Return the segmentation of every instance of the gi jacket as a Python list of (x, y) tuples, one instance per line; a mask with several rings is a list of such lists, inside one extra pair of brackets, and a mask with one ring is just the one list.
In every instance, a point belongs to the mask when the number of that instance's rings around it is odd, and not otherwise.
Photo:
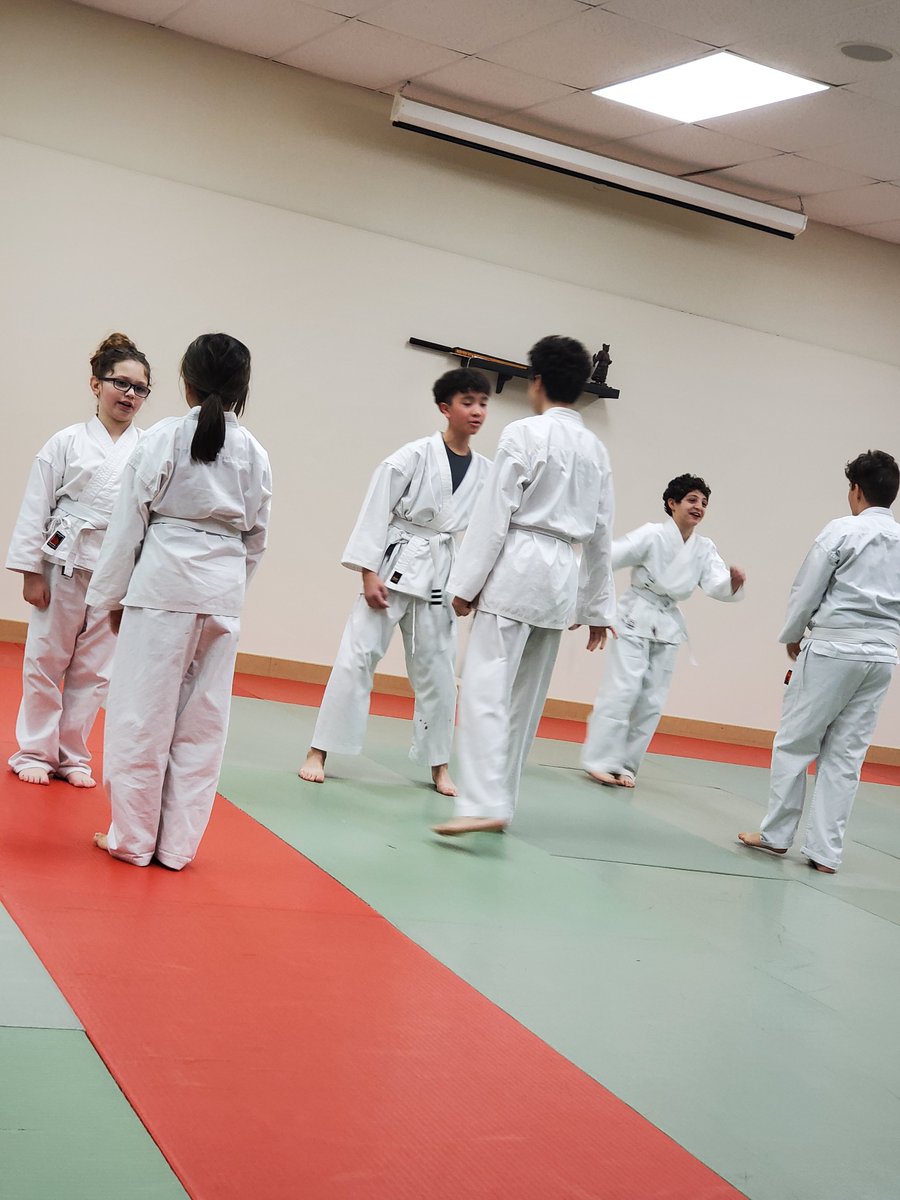
[(687, 639), (686, 624), (677, 603), (690, 597), (698, 586), (708, 595), (723, 602), (733, 602), (743, 599), (743, 587), (732, 594), (730, 571), (711, 540), (694, 532), (685, 540), (673, 519), (660, 523), (649, 523), (614, 541), (612, 550), (613, 570), (632, 566), (631, 585), (621, 598), (617, 618), (618, 633), (677, 645)]
[(107, 610), (124, 606), (239, 617), (246, 586), (265, 551), (271, 496), (271, 476), (267, 452), (230, 412), (226, 412), (226, 441), (214, 463), (194, 462), (189, 455), (200, 409), (194, 408), (185, 417), (162, 420), (147, 432), (129, 462), (100, 557), (87, 596), (88, 603)]
[(355, 526), (342, 556), (342, 565), (357, 571), (374, 570), (390, 589), (422, 600), (442, 601), (455, 552), (454, 534), (466, 528), (479, 492), (490, 466), (490, 460), (474, 452), (464, 479), (454, 494), (448, 456), (441, 433), (408, 443), (387, 458), (375, 470)]
[[(448, 583), (448, 592), (469, 601), (477, 599), (479, 609), (542, 628), (564, 628), (573, 621), (591, 625), (612, 625), (615, 608), (610, 555), (613, 493), (607, 449), (585, 426), (581, 415), (571, 408), (551, 407), (541, 414), (514, 422), (506, 427)], [(582, 545), (581, 564), (574, 546)]]

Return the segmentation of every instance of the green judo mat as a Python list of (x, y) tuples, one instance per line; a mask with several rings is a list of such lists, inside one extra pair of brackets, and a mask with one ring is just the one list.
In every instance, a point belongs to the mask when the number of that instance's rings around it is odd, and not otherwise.
[(757, 768), (649, 755), (635, 793), (597, 787), (578, 770), (578, 746), (540, 739), (523, 778), (519, 810), (510, 833), (441, 840), (428, 827), (450, 813), (452, 802), (433, 793), (426, 770), (408, 760), (408, 722), (371, 717), (364, 757), (329, 756), (326, 784), (305, 784), (295, 775), (311, 736), (316, 709), (236, 697), (220, 792), (348, 887), (438, 959), (755, 1200), (896, 1200), (900, 1169), (899, 1044), (895, 1034), (896, 997), (900, 978), (900, 820), (894, 787), (862, 785), (840, 874), (828, 878), (811, 871), (795, 853), (782, 861), (736, 845), (737, 830), (757, 827), (765, 807), (767, 772)]

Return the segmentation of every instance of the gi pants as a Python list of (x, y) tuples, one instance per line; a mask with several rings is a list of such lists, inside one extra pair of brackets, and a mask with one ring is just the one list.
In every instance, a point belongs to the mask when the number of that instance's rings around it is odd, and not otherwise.
[(111, 855), (142, 867), (154, 858), (172, 869), (180, 869), (193, 860), (212, 811), (227, 734), (232, 681), (239, 631), (239, 618), (127, 607), (123, 615), (108, 699), (104, 749), (104, 779), (113, 815), (107, 839)]
[(893, 671), (893, 664), (863, 659), (832, 658), (814, 652), (809, 644), (801, 651), (785, 693), (782, 716), (773, 747), (768, 812), (760, 828), (763, 840), (777, 849), (791, 847), (803, 812), (809, 763), (816, 761), (816, 776), (802, 853), (817, 863), (834, 868), (840, 866), (844, 833), (857, 791), (861, 769)]
[(590, 772), (635, 776), (658, 724), (669, 690), (679, 646), (675, 644), (621, 634), (618, 639), (610, 638), (606, 652), (608, 656), (602, 680), (589, 723), (581, 764)]
[(461, 686), (457, 740), (457, 757), (459, 794), (455, 802), (456, 816), (487, 817), (510, 822), (516, 807), (522, 770), (541, 716), (559, 646), (561, 630), (536, 627), (478, 609), (475, 614), (468, 645)]
[(15, 727), (19, 750), (9, 759), (9, 766), (17, 773), (30, 768), (41, 768), (64, 778), (74, 772), (90, 773), (91, 758), (86, 743), (107, 689), (116, 642), (105, 613), (85, 605), (85, 595), (91, 579), (91, 571), (77, 569), (67, 578), (58, 564), (44, 563), (44, 577), (51, 593), (48, 609), (31, 609), (24, 655), (22, 699)]
[(389, 606), (385, 609), (371, 609), (362, 595), (358, 597), (347, 623), (321, 704), (311, 745), (328, 753), (359, 754), (362, 750), (375, 670), (387, 650), (397, 624), (403, 637), (407, 673), (415, 695), (411, 759), (431, 767), (449, 762), (456, 702), (455, 658), (456, 638), (455, 616), (447, 603), (434, 605), (389, 589)]

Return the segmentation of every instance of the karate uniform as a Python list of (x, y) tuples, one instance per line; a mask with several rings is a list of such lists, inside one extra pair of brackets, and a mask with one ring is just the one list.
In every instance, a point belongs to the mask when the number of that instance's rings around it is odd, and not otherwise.
[(44, 611), (32, 606), (24, 655), (22, 699), (16, 725), (17, 751), (8, 761), (16, 773), (35, 767), (65, 778), (77, 771), (90, 775), (91, 757), (85, 743), (106, 693), (115, 643), (104, 614), (95, 612), (86, 602), (86, 593), (119, 488), (123, 470), (142, 433), (132, 425), (114, 441), (100, 420), (94, 416), (90, 421), (68, 427), (54, 435), (38, 453), (31, 470), (6, 561), (7, 570), (42, 573), (50, 593), (50, 603)]
[(139, 866), (153, 859), (179, 870), (193, 859), (212, 810), (227, 733), (231, 686), (245, 588), (265, 549), (272, 481), (266, 451), (227, 411), (225, 443), (214, 463), (193, 462), (189, 454), (200, 409), (194, 408), (186, 417), (163, 420), (147, 432), (126, 470), (119, 498), (88, 594), (88, 603), (105, 610), (124, 608), (108, 702), (104, 749), (104, 778), (113, 814), (108, 836), (109, 853)]
[(861, 769), (897, 659), (900, 636), (900, 528), (888, 508), (870, 507), (859, 514), (830, 522), (816, 539), (795, 580), (790, 597), (786, 622), (778, 640), (786, 645), (804, 641), (785, 693), (782, 716), (773, 748), (768, 812), (761, 826), (762, 840), (776, 849), (789, 849), (797, 832), (805, 799), (808, 766), (816, 760), (816, 778), (802, 853), (815, 862), (835, 869), (840, 865), (844, 833), (858, 787)]
[[(509, 823), (515, 810), (523, 765), (537, 728), (556, 658), (562, 629), (574, 622), (596, 626), (611, 625), (615, 614), (610, 552), (613, 500), (611, 473), (606, 448), (586, 427), (578, 411), (553, 406), (545, 412), (507, 425), (448, 584), (448, 593), (477, 603), (462, 679), (457, 746), (460, 787), (454, 810), (459, 817), (485, 817)], [(583, 546), (580, 564), (573, 545)]]
[(376, 468), (354, 529), (342, 557), (342, 564), (352, 570), (375, 570), (390, 592), (387, 609), (370, 609), (363, 594), (358, 597), (347, 622), (318, 715), (311, 745), (323, 751), (358, 755), (362, 749), (375, 671), (398, 624), (403, 638), (407, 672), (416, 697), (410, 758), (427, 766), (437, 766), (449, 761), (456, 702), (455, 664), (456, 620), (445, 589), (457, 545), (453, 535), (466, 528), (490, 462), (474, 451), (463, 480), (454, 493), (447, 449), (440, 432), (404, 445)]
[(729, 603), (743, 598), (743, 588), (732, 594), (730, 571), (719, 555), (713, 542), (694, 531), (686, 541), (673, 519), (660, 523), (649, 523), (614, 541), (612, 551), (613, 570), (631, 566), (631, 584), (620, 600), (616, 621), (617, 640), (612, 638), (603, 677), (588, 726), (581, 762), (587, 771), (635, 777), (655, 731), (669, 691), (679, 645), (687, 638), (686, 624), (677, 603), (688, 598), (698, 587), (715, 599)]

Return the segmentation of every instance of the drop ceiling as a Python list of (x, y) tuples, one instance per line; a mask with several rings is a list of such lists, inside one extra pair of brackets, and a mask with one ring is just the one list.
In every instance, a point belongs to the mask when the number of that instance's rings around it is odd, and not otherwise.
[[(610, 0), (597, 4), (575, 0), (243, 0), (93, 0), (89, 5), (365, 88), (403, 95), (626, 161), (807, 213), (810, 219), (900, 244), (900, 0)], [(682, 124), (592, 96), (592, 90), (701, 56), (720, 47), (762, 63), (833, 85), (830, 91), (693, 124)], [(846, 58), (839, 47), (862, 42), (889, 48), (896, 56), (885, 63)]]

